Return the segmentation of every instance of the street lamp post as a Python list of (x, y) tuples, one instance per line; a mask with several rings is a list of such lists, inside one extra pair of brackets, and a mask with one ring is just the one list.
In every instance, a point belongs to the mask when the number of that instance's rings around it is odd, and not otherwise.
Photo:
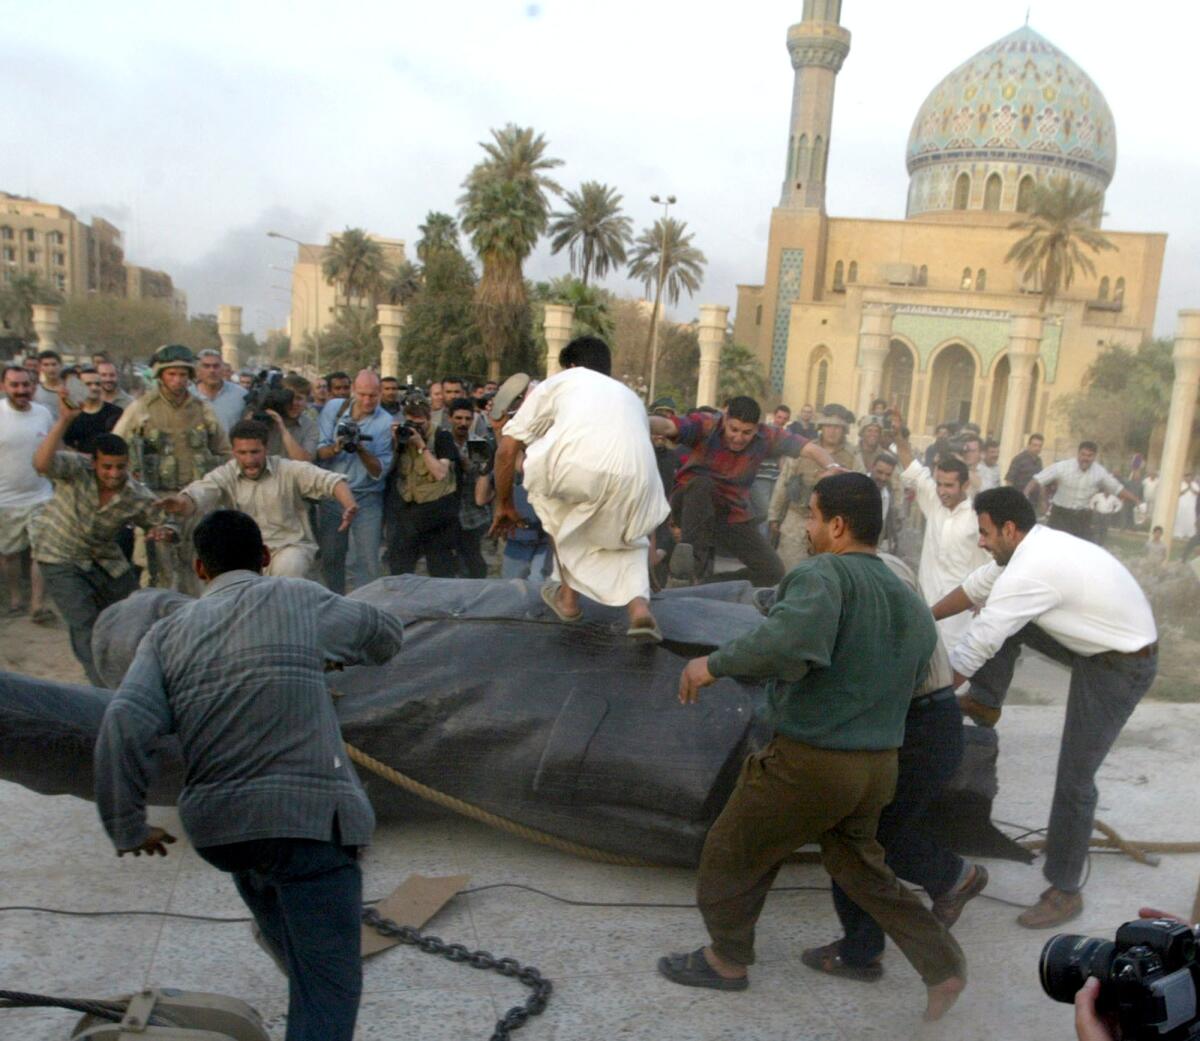
[[(313, 296), (313, 355), (314, 367), (318, 376), (320, 375), (320, 328), (319, 305), (319, 285), (314, 277)], [(268, 231), (266, 236), (291, 242), (303, 249), (304, 244), (299, 240), (290, 236), (274, 231)], [(294, 269), (292, 273), (294, 284), (295, 278)]]
[(651, 365), (649, 389), (648, 393), (649, 403), (656, 399), (656, 379), (658, 359), (658, 328), (659, 314), (663, 304), (662, 296), (666, 270), (667, 217), (669, 206), (677, 202), (675, 195), (668, 195), (665, 200), (655, 193), (651, 198), (652, 203), (663, 205), (662, 232), (660, 246), (660, 259), (656, 293), (656, 302), (652, 317), (651, 340)]

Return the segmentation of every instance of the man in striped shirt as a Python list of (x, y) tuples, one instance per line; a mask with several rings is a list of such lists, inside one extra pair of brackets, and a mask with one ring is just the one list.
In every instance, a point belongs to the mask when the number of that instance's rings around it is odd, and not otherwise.
[(1098, 491), (1105, 490), (1136, 506), (1141, 501), (1130, 492), (1104, 467), (1095, 461), (1099, 449), (1094, 441), (1084, 441), (1079, 444), (1076, 458), (1061, 460), (1043, 469), (1032, 477), (1023, 490), (1027, 497), (1051, 483), (1056, 484), (1056, 490), (1052, 498), (1048, 526), (1093, 542), (1091, 500)]
[(401, 649), (402, 622), (370, 604), (346, 599), (304, 579), (263, 577), (270, 555), (252, 518), (238, 511), (216, 510), (197, 526), (194, 536), (196, 574), (209, 585), (202, 597), (157, 622), (141, 641), (135, 659), (105, 713), (95, 752), (96, 803), (116, 851), (165, 855), (173, 837), (146, 822), (146, 794), (155, 770), (155, 752), (166, 733), (178, 735), (186, 775), (178, 806), (183, 825), (201, 858), (230, 874), (270, 948), (287, 968), (290, 990), (286, 1041), (351, 1041), (361, 992), (359, 850), (371, 841), (374, 813), (346, 754), (324, 671), (327, 663), (383, 665)]

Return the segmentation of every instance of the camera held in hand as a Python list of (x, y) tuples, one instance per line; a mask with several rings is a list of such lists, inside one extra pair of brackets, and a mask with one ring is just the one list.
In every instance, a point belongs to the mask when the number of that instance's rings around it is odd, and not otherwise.
[(485, 476), (490, 473), (493, 460), (493, 451), (491, 443), (485, 438), (472, 438), (467, 439), (467, 455), (476, 476)]
[(343, 451), (353, 454), (357, 452), (363, 443), (372, 440), (371, 435), (363, 433), (359, 424), (349, 416), (345, 416), (338, 421), (335, 431), (335, 439), (341, 442)]
[(1072, 1003), (1088, 977), (1095, 976), (1101, 983), (1097, 1011), (1116, 1014), (1124, 1041), (1200, 1041), (1200, 970), (1195, 933), (1187, 925), (1164, 919), (1143, 919), (1125, 923), (1117, 930), (1115, 942), (1073, 934), (1059, 934), (1047, 942), (1040, 957), (1039, 974), (1044, 993), (1058, 1002)]
[(402, 446), (407, 444), (418, 429), (416, 425), (409, 420), (393, 428), (397, 446)]

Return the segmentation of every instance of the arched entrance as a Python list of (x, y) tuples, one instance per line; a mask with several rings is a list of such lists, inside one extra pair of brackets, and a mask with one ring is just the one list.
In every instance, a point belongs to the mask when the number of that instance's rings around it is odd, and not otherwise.
[[(1002, 427), (1007, 398), (1010, 364), (1006, 353), (995, 366), (992, 383), (992, 389), (988, 420), (984, 430), (988, 437), (1000, 440), (1003, 434)], [(1040, 363), (1035, 361), (1031, 376), (1026, 405), (1023, 434), (1031, 433), (1035, 418), (1035, 410), (1040, 383)]]
[(831, 369), (832, 357), (827, 347), (821, 346), (814, 351), (810, 359), (807, 386), (806, 401), (814, 406), (818, 410), (823, 407), (827, 399)]
[(909, 416), (915, 364), (912, 351), (902, 341), (892, 340), (883, 366), (880, 395), (891, 405), (898, 406), (903, 415)]
[(969, 350), (960, 344), (951, 344), (939, 352), (931, 371), (929, 406), (926, 411), (926, 433), (932, 434), (939, 422), (965, 423), (970, 417), (976, 373), (975, 361)]

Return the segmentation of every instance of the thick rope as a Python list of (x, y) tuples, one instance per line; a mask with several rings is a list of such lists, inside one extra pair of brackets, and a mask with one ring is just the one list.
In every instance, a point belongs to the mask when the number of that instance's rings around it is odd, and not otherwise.
[(570, 841), (518, 823), (460, 799), (432, 788), (396, 770), (352, 745), (346, 742), (347, 753), (355, 763), (412, 794), (457, 813), (532, 842), (547, 846), (589, 860), (622, 866), (637, 867), (651, 867), (662, 866), (646, 859), (613, 853)]

